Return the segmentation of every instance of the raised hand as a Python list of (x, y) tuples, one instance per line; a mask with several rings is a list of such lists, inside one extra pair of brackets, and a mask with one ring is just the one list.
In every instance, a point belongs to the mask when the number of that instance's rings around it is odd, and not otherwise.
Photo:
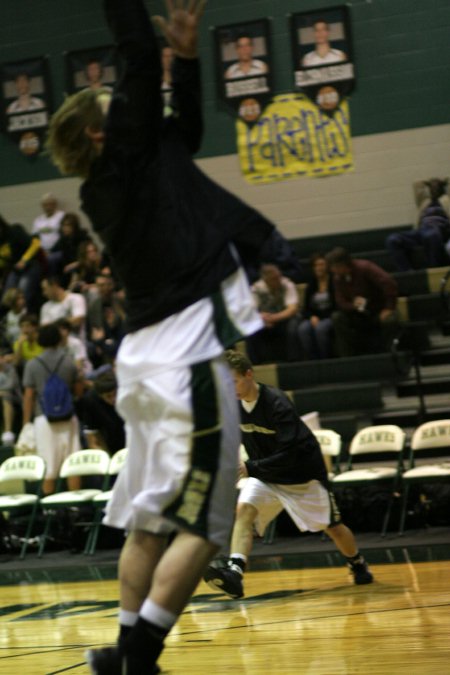
[(196, 58), (198, 54), (198, 26), (207, 0), (166, 0), (167, 14), (167, 18), (160, 16), (153, 16), (152, 20), (162, 33), (167, 41), (168, 45), (173, 49), (175, 54), (183, 58)]

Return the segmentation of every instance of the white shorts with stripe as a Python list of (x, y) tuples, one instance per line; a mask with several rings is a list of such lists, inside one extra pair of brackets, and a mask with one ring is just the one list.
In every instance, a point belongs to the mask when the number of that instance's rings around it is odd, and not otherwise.
[(301, 531), (321, 531), (332, 525), (340, 522), (340, 515), (332, 494), (317, 479), (304, 484), (285, 485), (266, 483), (250, 476), (246, 481), (239, 494), (238, 503), (249, 503), (257, 509), (258, 515), (255, 524), (256, 530), (261, 537), (267, 526), (284, 508)]
[(129, 530), (142, 530), (159, 534), (166, 534), (175, 530), (188, 530), (220, 546), (227, 542), (232, 525), (236, 495), (236, 483), (239, 440), (239, 414), (231, 374), (224, 358), (219, 357), (191, 365), (168, 367), (138, 381), (132, 380), (119, 387), (118, 410), (126, 422), (128, 457), (114, 487), (113, 494), (106, 511), (105, 524)]
[(74, 416), (70, 420), (50, 423), (44, 415), (39, 415), (34, 420), (34, 425), (36, 440), (36, 453), (46, 461), (46, 479), (52, 479), (57, 478), (63, 461), (71, 454), (76, 451), (80, 450), (79, 425), (78, 419)]

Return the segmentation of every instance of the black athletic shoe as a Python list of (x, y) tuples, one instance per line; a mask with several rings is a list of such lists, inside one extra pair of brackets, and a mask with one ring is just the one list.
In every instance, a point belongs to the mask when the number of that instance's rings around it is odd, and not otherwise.
[(373, 582), (373, 576), (368, 567), (367, 563), (363, 560), (362, 562), (352, 563), (354, 564), (349, 564), (349, 568), (352, 574), (356, 585), (360, 585), (369, 584)]
[(112, 648), (95, 649), (87, 650), (85, 654), (87, 662), (93, 675), (123, 675), (127, 673), (130, 675), (150, 675), (150, 671), (154, 675), (161, 672), (157, 664), (153, 665), (152, 670), (145, 669), (140, 672), (137, 670), (129, 670), (124, 658), (123, 654), (118, 647), (110, 647)]
[(219, 567), (212, 564), (208, 566), (204, 576), (205, 582), (213, 589), (223, 593), (234, 599), (242, 598), (244, 594), (243, 585), (243, 575), (242, 571), (238, 565), (230, 564), (223, 567)]

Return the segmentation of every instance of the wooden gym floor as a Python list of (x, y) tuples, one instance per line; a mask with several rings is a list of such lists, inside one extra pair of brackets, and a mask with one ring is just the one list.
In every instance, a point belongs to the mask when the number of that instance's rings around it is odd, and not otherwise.
[[(303, 675), (371, 674), (446, 675), (450, 672), (450, 544), (374, 548), (366, 552), (376, 579), (373, 585), (357, 587), (352, 584), (338, 553), (332, 552), (279, 554), (269, 546), (266, 554), (252, 558), (251, 569), (245, 576), (246, 598), (234, 602), (214, 592), (203, 581), (167, 642), (160, 664), (169, 675), (234, 673), (249, 675), (280, 673)], [(115, 561), (103, 562), (78, 556), (69, 567), (46, 568), (46, 558), (28, 569), (27, 562), (5, 569), (0, 565), (0, 675), (87, 675), (89, 671), (83, 657), (86, 648), (111, 644), (115, 641), (118, 592)]]

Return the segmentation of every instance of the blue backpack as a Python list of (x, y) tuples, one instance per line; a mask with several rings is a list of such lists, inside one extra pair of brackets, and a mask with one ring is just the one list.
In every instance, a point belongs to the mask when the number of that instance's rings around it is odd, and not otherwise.
[(52, 372), (43, 360), (38, 357), (36, 358), (47, 371), (49, 375), (41, 395), (40, 401), (43, 412), (49, 422), (59, 422), (68, 420), (74, 415), (73, 399), (67, 383), (56, 373), (58, 369), (65, 357), (63, 354)]

